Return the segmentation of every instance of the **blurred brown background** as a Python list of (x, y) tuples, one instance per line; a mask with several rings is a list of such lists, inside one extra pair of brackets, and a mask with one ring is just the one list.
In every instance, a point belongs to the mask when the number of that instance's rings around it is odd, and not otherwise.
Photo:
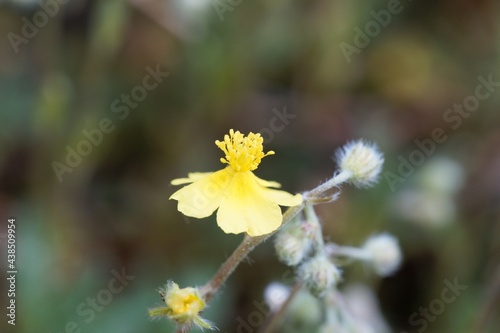
[[(159, 0), (58, 1), (0, 0), (0, 242), (5, 254), (7, 217), (17, 218), (17, 324), (12, 332), (172, 332), (170, 323), (149, 321), (146, 310), (161, 301), (155, 289), (171, 278), (182, 286), (204, 284), (243, 237), (224, 234), (216, 225), (214, 217), (202, 220), (184, 218), (168, 198), (176, 188), (169, 181), (195, 171), (219, 170), (221, 153), (213, 143), (231, 129), (263, 133), (267, 150), (276, 150), (276, 155), (265, 159), (256, 173), (260, 177), (281, 182), (291, 193), (307, 190), (330, 177), (335, 170), (333, 151), (351, 139), (363, 138), (377, 143), (386, 158), (383, 176), (375, 188), (363, 190), (346, 186), (339, 201), (319, 208), (329, 240), (356, 247), (374, 232), (387, 231), (398, 237), (406, 260), (395, 276), (381, 280), (357, 263), (345, 268), (343, 287), (356, 282), (369, 285), (378, 295), (383, 313), (394, 332), (416, 332), (424, 326), (410, 323), (410, 316), (440, 297), (444, 280), (457, 280), (468, 288), (425, 326), (425, 332), (498, 332), (499, 320), (500, 117), (499, 28), (499, 4), (494, 1), (405, 1)], [(280, 281), (287, 268), (277, 262), (271, 241), (251, 254), (252, 262), (241, 265), (205, 314), (223, 332), (244, 332), (237, 321), (255, 310), (254, 300), (262, 301), (264, 288), (270, 281)], [(124, 271), (130, 276), (119, 292), (108, 293), (110, 280)], [(2, 315), (1, 331), (13, 330)], [(6, 255), (2, 256), (1, 268), (6, 271)], [(106, 301), (92, 306), (92, 297)], [(2, 278), (2, 298), (7, 285)], [(432, 137), (438, 128), (439, 143)]]

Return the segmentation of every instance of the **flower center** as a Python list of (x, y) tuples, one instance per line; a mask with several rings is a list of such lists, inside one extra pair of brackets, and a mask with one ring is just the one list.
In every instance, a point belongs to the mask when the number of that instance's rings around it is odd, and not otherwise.
[(203, 301), (194, 293), (187, 289), (190, 288), (186, 288), (178, 291), (178, 293), (172, 296), (168, 301), (168, 306), (172, 309), (173, 313), (177, 315), (181, 314), (189, 314), (191, 315), (199, 313), (204, 307)]
[(215, 140), (215, 144), (225, 153), (225, 158), (220, 158), (220, 162), (229, 164), (235, 172), (242, 171), (252, 171), (256, 169), (260, 163), (262, 158), (269, 155), (273, 155), (275, 151), (270, 151), (266, 153), (263, 152), (263, 139), (260, 134), (255, 134), (251, 132), (246, 137), (238, 131), (234, 132), (231, 128), (229, 135), (224, 135), (224, 141)]

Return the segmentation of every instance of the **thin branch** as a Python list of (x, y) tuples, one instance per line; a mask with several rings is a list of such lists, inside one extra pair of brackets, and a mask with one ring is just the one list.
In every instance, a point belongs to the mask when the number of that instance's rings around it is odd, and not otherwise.
[(267, 322), (259, 332), (260, 333), (271, 333), (286, 313), (286, 310), (302, 287), (303, 285), (302, 281), (298, 281), (293, 287), (291, 291), (286, 300), (278, 310), (272, 314), (269, 318)]
[(321, 198), (323, 193), (328, 191), (336, 187), (350, 179), (352, 175), (349, 171), (342, 171), (329, 180), (315, 188), (305, 193), (304, 196), (305, 199), (310, 200), (313, 198)]
[(332, 243), (329, 243), (325, 246), (327, 254), (331, 256), (338, 256), (347, 257), (360, 260), (368, 260), (369, 258), (367, 255), (366, 251), (360, 248), (353, 247), (347, 246), (340, 246), (336, 244)]

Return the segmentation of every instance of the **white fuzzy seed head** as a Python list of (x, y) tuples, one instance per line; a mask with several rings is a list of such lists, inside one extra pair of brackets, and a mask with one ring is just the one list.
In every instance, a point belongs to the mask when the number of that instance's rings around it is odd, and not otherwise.
[(399, 267), (402, 260), (402, 254), (397, 239), (390, 234), (384, 233), (385, 234), (374, 235), (367, 240), (363, 246), (363, 248), (367, 253), (368, 258), (372, 263), (377, 274), (384, 277), (393, 274)]
[(368, 143), (361, 140), (348, 143), (337, 151), (336, 155), (337, 161), (340, 167), (341, 171), (351, 174), (350, 182), (359, 187), (368, 187), (375, 184), (381, 171), (384, 160), (383, 154), (380, 152), (375, 144)]
[(324, 255), (316, 255), (316, 256), (306, 261), (300, 268), (298, 274), (299, 276), (313, 294), (320, 296), (324, 295), (326, 291), (334, 287), (341, 279), (341, 271)]

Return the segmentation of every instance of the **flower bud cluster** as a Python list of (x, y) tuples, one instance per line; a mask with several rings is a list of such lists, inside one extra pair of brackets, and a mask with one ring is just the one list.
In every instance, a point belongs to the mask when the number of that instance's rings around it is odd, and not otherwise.
[(305, 219), (298, 218), (291, 222), (289, 226), (278, 234), (275, 241), (275, 246), (278, 257), (281, 261), (290, 266), (296, 266), (300, 264), (297, 270), (298, 277), (314, 295), (322, 296), (328, 290), (334, 287), (340, 280), (341, 272), (329, 258), (324, 245), (321, 225), (312, 205), (308, 205), (305, 209)]

